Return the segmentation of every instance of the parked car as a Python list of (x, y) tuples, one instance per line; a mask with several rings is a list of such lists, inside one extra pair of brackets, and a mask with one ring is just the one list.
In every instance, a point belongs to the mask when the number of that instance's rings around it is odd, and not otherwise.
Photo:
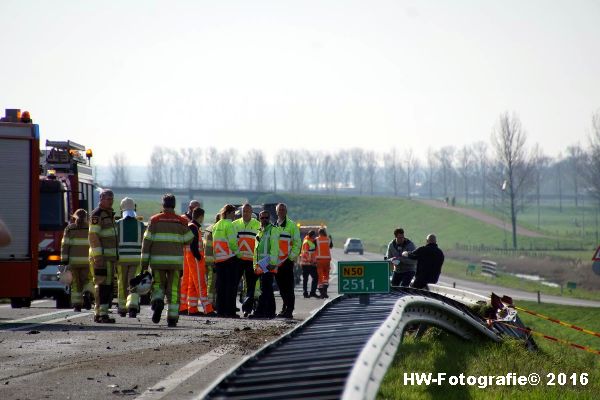
[(361, 255), (363, 254), (364, 250), (362, 241), (358, 238), (347, 238), (346, 242), (344, 244), (344, 254), (347, 254), (351, 252), (355, 252), (360, 254)]

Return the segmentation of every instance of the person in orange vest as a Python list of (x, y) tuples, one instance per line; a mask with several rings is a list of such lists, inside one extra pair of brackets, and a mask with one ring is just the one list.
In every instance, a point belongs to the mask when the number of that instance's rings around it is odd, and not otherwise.
[(242, 310), (246, 318), (254, 309), (255, 299), (254, 299), (256, 283), (258, 277), (254, 272), (253, 258), (255, 245), (255, 239), (261, 225), (258, 220), (252, 217), (252, 206), (247, 203), (242, 206), (242, 217), (233, 221), (233, 224), (237, 232), (237, 239), (240, 256), (238, 285), (241, 278), (244, 277), (246, 291), (246, 295), (242, 304)]
[(331, 257), (331, 242), (324, 228), (320, 228), (318, 232), (319, 236), (316, 240), (316, 260), (318, 276), (318, 288), (322, 299), (328, 298), (327, 290), (329, 285), (329, 277)]
[[(300, 256), (300, 264), (302, 268), (303, 282), (303, 294), (304, 298), (317, 297), (316, 293), (318, 278), (315, 254), (316, 250), (315, 239), (316, 241), (316, 232), (311, 229), (303, 240)], [(307, 289), (309, 275), (311, 278), (311, 290), (309, 295)]]
[[(195, 260), (193, 255), (189, 254), (190, 250), (189, 246), (184, 246), (184, 261), (180, 284), (180, 303), (179, 315), (189, 315), (188, 296), (188, 289), (190, 286), (190, 269), (192, 265), (195, 265)], [(190, 223), (193, 221), (192, 211), (200, 206), (200, 202), (197, 200), (191, 200), (188, 207), (188, 211), (180, 216)], [(197, 299), (195, 301), (197, 304)]]
[[(204, 219), (205, 211), (199, 207), (192, 210), (192, 221), (187, 225), (194, 235), (194, 238), (190, 244), (189, 248), (184, 255), (186, 259), (185, 261), (189, 266), (188, 270), (189, 274), (187, 291), (188, 295), (188, 315), (192, 316), (205, 315), (212, 316), (216, 315), (211, 302), (209, 301), (207, 292), (206, 267), (201, 225)], [(201, 303), (204, 313), (200, 312), (198, 306)]]

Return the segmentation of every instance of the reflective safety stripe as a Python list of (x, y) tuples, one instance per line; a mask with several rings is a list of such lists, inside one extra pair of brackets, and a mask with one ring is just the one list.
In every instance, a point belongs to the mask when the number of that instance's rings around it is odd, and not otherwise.
[(240, 232), (238, 240), (238, 245), (240, 256), (243, 260), (252, 260), (253, 256), (253, 251), (255, 244), (255, 235), (250, 236), (245, 234), (242, 236)]
[(224, 261), (234, 256), (234, 253), (230, 250), (229, 245), (227, 241), (220, 241), (213, 241), (214, 256), (215, 262), (219, 262)]
[(73, 265), (77, 264), (78, 265), (88, 265), (89, 263), (89, 257), (69, 257), (69, 264)]
[(291, 237), (289, 234), (285, 233), (281, 233), (279, 237), (279, 262), (278, 266), (280, 266), (289, 257), (291, 245)]
[(89, 256), (92, 257), (101, 256), (103, 255), (102, 248), (103, 247), (98, 247), (96, 248), (90, 248), (89, 252)]
[(321, 259), (325, 260), (326, 259), (331, 259), (330, 247), (330, 242), (328, 237), (318, 237), (316, 242), (317, 244), (316, 254), (316, 258), (317, 260)]
[(166, 265), (166, 264), (170, 265), (183, 264), (183, 256), (165, 256), (153, 255), (150, 259), (150, 263), (156, 265)]
[(167, 242), (180, 243), (184, 243), (184, 241), (182, 235), (178, 234), (164, 233), (154, 233), (156, 234), (152, 234), (152, 240), (158, 242)]
[(69, 244), (79, 246), (89, 246), (89, 242), (87, 238), (70, 238), (69, 243)]

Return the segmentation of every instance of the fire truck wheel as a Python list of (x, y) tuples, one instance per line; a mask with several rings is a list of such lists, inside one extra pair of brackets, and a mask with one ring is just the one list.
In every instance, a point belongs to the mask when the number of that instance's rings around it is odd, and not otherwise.
[(70, 295), (66, 293), (61, 293), (57, 295), (56, 296), (56, 308), (59, 309), (64, 309), (71, 308), (71, 306)]
[(27, 298), (11, 298), (11, 308), (22, 308), (24, 307), (29, 308), (31, 305), (31, 299)]

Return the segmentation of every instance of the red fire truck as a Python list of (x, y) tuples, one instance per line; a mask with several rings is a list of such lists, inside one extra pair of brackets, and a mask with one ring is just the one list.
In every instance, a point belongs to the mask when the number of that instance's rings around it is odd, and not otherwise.
[(37, 294), (38, 270), (38, 260), (39, 186), (39, 131), (37, 125), (27, 122), (30, 118), (24, 119), (18, 109), (7, 109), (5, 117), (0, 120), (0, 218), (3, 222), (6, 237), (10, 238), (0, 249), (0, 287), (0, 298), (10, 298), (13, 307), (29, 306), (32, 298)]
[[(46, 149), (39, 151), (39, 131), (37, 125), (17, 122), (0, 122), (0, 139), (2, 143), (0, 155), (3, 164), (11, 164), (8, 169), (2, 167), (6, 174), (0, 178), (0, 184), (3, 189), (0, 198), (0, 218), (4, 219), (9, 230), (27, 230), (27, 235), (19, 234), (7, 248), (0, 248), (0, 267), (8, 279), (0, 281), (0, 297), (10, 297), (12, 306), (17, 307), (29, 306), (31, 298), (51, 296), (55, 298), (58, 308), (70, 308), (70, 288), (58, 280), (58, 267), (60, 263), (60, 250), (63, 232), (71, 216), (76, 209), (81, 208), (91, 211), (97, 202), (90, 159), (93, 153), (82, 145), (69, 141), (46, 141)], [(16, 254), (12, 247), (24, 247), (25, 240), (32, 246), (28, 254), (27, 267), (20, 266), (18, 277), (13, 271), (18, 268), (10, 258)], [(7, 161), (7, 157), (29, 160), (30, 179), (24, 181), (18, 178), (17, 173), (23, 174), (21, 165)], [(22, 144), (19, 148), (14, 148), (14, 136), (19, 129), (29, 132), (28, 140), (21, 138), (19, 141), (29, 143), (28, 147)], [(7, 110), (7, 115), (4, 120), (16, 121), (19, 110)], [(33, 282), (25, 283), (25, 268)], [(22, 187), (26, 183), (29, 189), (25, 191)], [(24, 219), (23, 214), (28, 214), (30, 218)], [(4, 198), (11, 199), (8, 203)]]
[(96, 203), (92, 168), (90, 164), (92, 153), (90, 149), (86, 150), (84, 146), (71, 141), (46, 141), (46, 149), (41, 151), (40, 158), (40, 210), (39, 233), (39, 270), (38, 295), (42, 297), (55, 297), (57, 308), (70, 308), (70, 290), (68, 286), (60, 282), (57, 274), (60, 261), (60, 248), (64, 229), (69, 222), (70, 217), (78, 208), (82, 208), (90, 212)]

